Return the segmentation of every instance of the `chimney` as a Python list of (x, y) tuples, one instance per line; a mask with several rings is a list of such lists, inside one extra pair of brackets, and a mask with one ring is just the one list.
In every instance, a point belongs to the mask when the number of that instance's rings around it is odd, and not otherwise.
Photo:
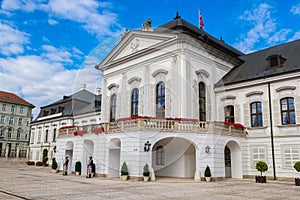
[(82, 84), (81, 83), (80, 88), (81, 91), (86, 89), (86, 84)]
[(96, 94), (95, 92), (96, 95), (100, 95), (101, 89), (102, 88), (98, 87), (96, 89)]

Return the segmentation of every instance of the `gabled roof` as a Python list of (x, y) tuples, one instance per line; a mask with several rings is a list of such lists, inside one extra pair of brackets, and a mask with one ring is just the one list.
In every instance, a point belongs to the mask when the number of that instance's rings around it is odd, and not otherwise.
[[(300, 40), (296, 40), (291, 42), (275, 46), (255, 52), (245, 55), (241, 56), (240, 59), (243, 60), (243, 63), (232, 68), (216, 85), (217, 86), (234, 84), (247, 81), (264, 78), (277, 75), (294, 72), (300, 70), (300, 58), (299, 54), (300, 50)], [(274, 55), (278, 55), (286, 59), (282, 66), (280, 67), (269, 68), (267, 58)]]
[[(77, 115), (94, 112), (96, 112), (100, 111), (101, 106), (100, 108), (101, 103), (100, 104), (96, 104), (96, 102), (101, 102), (101, 96), (102, 95), (96, 95), (84, 89), (83, 89), (69, 96), (63, 96), (63, 98), (55, 102), (45, 106), (41, 107), (40, 113), (37, 117), (33, 122), (60, 117), (72, 116)], [(48, 111), (49, 113), (48, 115), (44, 115), (44, 111)], [(51, 113), (51, 109), (53, 109), (54, 113)], [(61, 107), (63, 111), (59, 111)]]
[(23, 99), (17, 95), (13, 93), (2, 91), (0, 91), (0, 101), (7, 102), (9, 103), (20, 104), (28, 106), (32, 108), (36, 107), (27, 101)]
[(208, 44), (218, 49), (223, 51), (228, 54), (235, 57), (238, 56), (244, 55), (243, 53), (238, 50), (227, 44), (222, 40), (217, 39), (203, 30), (188, 22), (180, 17), (177, 13), (175, 18), (171, 21), (158, 27), (155, 31), (161, 31), (163, 32), (173, 30), (180, 31), (195, 37)]

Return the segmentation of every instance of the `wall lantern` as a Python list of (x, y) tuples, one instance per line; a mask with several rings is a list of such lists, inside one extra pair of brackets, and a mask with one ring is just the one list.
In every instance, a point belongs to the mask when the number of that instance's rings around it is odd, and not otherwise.
[(151, 142), (150, 144), (148, 140), (144, 145), (144, 152), (149, 152), (151, 146)]
[(211, 148), (208, 144), (205, 148), (205, 152), (208, 153), (209, 153), (209, 152)]

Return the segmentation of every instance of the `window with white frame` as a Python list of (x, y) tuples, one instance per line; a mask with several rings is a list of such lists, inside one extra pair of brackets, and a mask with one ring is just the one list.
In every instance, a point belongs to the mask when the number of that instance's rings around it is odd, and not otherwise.
[(34, 138), (35, 132), (33, 130), (31, 133), (30, 139), (30, 143), (33, 144), (34, 142)]
[(23, 114), (24, 112), (24, 108), (22, 107), (20, 107), (20, 114)]
[(18, 126), (21, 126), (22, 124), (22, 118), (19, 118), (18, 122)]
[(14, 119), (15, 118), (11, 117), (9, 119), (9, 125), (13, 125), (14, 121)]
[(295, 162), (299, 161), (300, 158), (299, 153), (299, 147), (293, 146), (286, 146), (288, 147), (284, 147), (283, 153), (284, 157), (284, 167), (289, 168), (293, 168), (293, 167), (295, 163)]
[(14, 113), (15, 111), (15, 106), (11, 106), (11, 112)]
[(257, 162), (260, 161), (266, 161), (266, 147), (264, 146), (255, 146), (253, 147), (252, 148), (252, 166), (255, 167)]

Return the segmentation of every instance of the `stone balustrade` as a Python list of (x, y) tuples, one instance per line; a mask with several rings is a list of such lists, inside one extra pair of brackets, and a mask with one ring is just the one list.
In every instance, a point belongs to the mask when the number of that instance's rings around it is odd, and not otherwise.
[(81, 135), (88, 133), (97, 134), (105, 133), (106, 134), (110, 134), (123, 132), (146, 131), (176, 132), (189, 133), (207, 134), (208, 133), (213, 134), (217, 134), (233, 136), (238, 137), (246, 137), (245, 128), (237, 127), (233, 125), (227, 125), (222, 122), (207, 122), (199, 121), (192, 119), (191, 120), (187, 119), (182, 120), (178, 119), (168, 119), (152, 118), (146, 117), (148, 118), (140, 118), (134, 119), (126, 118), (123, 120), (107, 123), (102, 123), (98, 125), (73, 126), (67, 127), (62, 127), (59, 131), (59, 137), (67, 137)]

